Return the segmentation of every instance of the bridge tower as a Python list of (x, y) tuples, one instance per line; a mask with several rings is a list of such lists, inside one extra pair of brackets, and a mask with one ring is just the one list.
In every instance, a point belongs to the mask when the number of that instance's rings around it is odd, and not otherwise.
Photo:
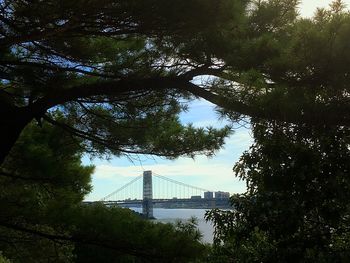
[(147, 218), (153, 218), (153, 204), (152, 199), (153, 199), (152, 180), (152, 171), (144, 171), (143, 174), (143, 193), (142, 210), (142, 214)]

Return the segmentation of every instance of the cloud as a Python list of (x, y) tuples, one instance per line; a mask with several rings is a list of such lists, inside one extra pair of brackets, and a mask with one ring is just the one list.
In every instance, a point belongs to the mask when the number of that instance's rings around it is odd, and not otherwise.
[(153, 164), (140, 166), (140, 165), (119, 166), (109, 165), (97, 165), (93, 176), (94, 180), (102, 180), (111, 183), (123, 183), (132, 178), (142, 175), (143, 171), (150, 170), (155, 174), (164, 176), (175, 180), (207, 189), (214, 190), (225, 190), (218, 186), (227, 185), (228, 181), (230, 183), (236, 181), (233, 174), (232, 169), (233, 164), (227, 163), (213, 162), (209, 159), (205, 157), (200, 157), (195, 160), (189, 159), (182, 159), (176, 162), (172, 162), (164, 164)]
[(211, 119), (207, 119), (198, 121), (196, 121), (192, 123), (194, 127), (207, 127), (222, 128), (230, 123), (227, 122), (227, 121), (219, 119), (220, 118), (212, 117)]
[[(245, 191), (246, 187), (244, 182), (235, 177), (232, 168), (244, 150), (247, 150), (253, 141), (248, 128), (237, 128), (232, 136), (226, 139), (225, 147), (219, 151), (211, 159), (204, 156), (196, 156), (195, 160), (188, 158), (182, 158), (172, 161), (156, 157), (142, 156), (135, 157), (134, 164), (125, 158), (112, 158), (111, 162), (101, 161), (95, 161), (96, 168), (93, 178), (94, 191), (86, 198), (90, 200), (97, 200), (121, 187), (136, 177), (142, 175), (143, 171), (147, 170), (151, 170), (155, 173), (177, 181), (203, 188), (205, 189), (227, 191), (231, 193), (241, 193)], [(196, 106), (197, 110), (189, 115), (188, 121), (194, 121), (196, 126), (203, 126), (210, 125), (219, 126), (223, 125), (224, 121), (219, 125), (219, 122), (212, 112), (208, 112), (205, 108), (209, 105), (207, 102), (200, 101)]]
[(130, 164), (118, 165), (115, 163), (104, 163), (97, 165), (93, 176), (94, 190), (87, 198), (87, 200), (98, 200), (103, 197), (121, 187), (136, 177), (142, 175), (143, 171), (148, 170), (152, 170), (154, 174), (163, 176), (187, 184), (214, 191), (227, 191), (231, 193), (241, 193), (245, 191), (245, 182), (240, 180), (234, 176), (232, 169), (234, 162), (225, 160), (219, 157), (208, 158), (204, 156), (199, 156), (194, 160), (187, 158), (181, 158), (175, 161), (161, 161), (164, 163), (157, 163), (142, 165), (136, 165)]
[(197, 186), (206, 189), (228, 191), (232, 193), (245, 192), (245, 182), (241, 181), (235, 177), (232, 168), (234, 164), (238, 159), (242, 152), (247, 149), (252, 144), (252, 139), (247, 129), (238, 129), (231, 137), (227, 139), (225, 148), (220, 150), (217, 155), (211, 158), (204, 156), (197, 156), (195, 160), (188, 158), (180, 158), (174, 161), (167, 160), (158, 158), (141, 160), (134, 163), (118, 161), (113, 161), (110, 163), (103, 162), (96, 165), (95, 172), (93, 176), (94, 188), (94, 193), (103, 196), (115, 189), (127, 183), (135, 177), (142, 175), (143, 171), (150, 170), (154, 173), (160, 175), (188, 184)]
[(203, 163), (204, 158), (200, 158), (196, 160), (188, 159), (184, 159), (175, 163), (163, 164), (139, 165), (122, 166), (104, 165), (100, 165), (96, 166), (94, 176), (95, 178), (104, 179), (112, 179), (115, 177), (133, 177), (137, 176), (142, 175), (143, 171), (152, 170), (153, 172), (161, 175), (174, 177), (179, 176), (205, 176), (212, 175), (214, 172), (220, 174), (227, 173), (228, 169), (230, 169), (230, 165), (218, 164), (211, 164), (209, 159), (205, 161), (207, 164)]

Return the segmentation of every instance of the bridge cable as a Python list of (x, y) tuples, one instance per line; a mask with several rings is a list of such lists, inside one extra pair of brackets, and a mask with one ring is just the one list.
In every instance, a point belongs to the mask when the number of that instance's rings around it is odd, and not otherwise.
[(186, 187), (192, 188), (200, 191), (209, 192), (214, 192), (203, 188), (202, 188), (187, 184), (174, 180), (158, 174), (154, 173), (153, 174), (153, 175), (159, 178), (172, 183)]
[(118, 189), (106, 196), (99, 200), (102, 201), (106, 201), (106, 199), (107, 199), (114, 195), (115, 194), (116, 194), (124, 189), (137, 181), (142, 178), (144, 177), (141, 175), (135, 178), (131, 181)]

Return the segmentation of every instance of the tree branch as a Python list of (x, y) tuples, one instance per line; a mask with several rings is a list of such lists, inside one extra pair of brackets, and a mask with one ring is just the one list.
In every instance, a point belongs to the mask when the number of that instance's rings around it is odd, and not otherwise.
[[(110, 79), (120, 79), (120, 76), (113, 75), (111, 74), (107, 74), (91, 71), (89, 71), (73, 67), (61, 67), (57, 65), (52, 65), (41, 63), (29, 61), (0, 61), (0, 65), (6, 65), (25, 66), (34, 67), (60, 72), (71, 72), (80, 73), (86, 75), (100, 77)], [(90, 66), (86, 66), (87, 69)]]
[(55, 234), (51, 234), (38, 230), (19, 225), (6, 222), (0, 222), (0, 226), (13, 230), (18, 231), (37, 236), (54, 241), (65, 241), (87, 245), (92, 245), (101, 247), (105, 248), (140, 257), (145, 258), (154, 258), (156, 255), (150, 251), (145, 251), (145, 249), (141, 247), (137, 247), (133, 245), (125, 243), (127, 241), (121, 241), (116, 244), (116, 240), (110, 241), (113, 245), (109, 244), (109, 242), (90, 239), (76, 236), (64, 235)]
[(350, 126), (350, 121), (349, 110), (345, 111), (342, 107), (336, 105), (317, 107), (311, 107), (303, 110), (297, 109), (283, 108), (284, 105), (277, 110), (272, 111), (259, 105), (248, 105), (237, 100), (233, 100), (228, 97), (221, 96), (211, 92), (192, 83), (188, 82), (182, 89), (187, 91), (196, 96), (204, 99), (228, 111), (230, 111), (251, 117), (257, 119), (273, 120), (298, 124), (321, 125), (337, 126), (341, 125)]
[(170, 153), (158, 153), (154, 151), (135, 150), (125, 149), (116, 146), (113, 141), (109, 141), (91, 134), (91, 133), (86, 132), (76, 129), (75, 128), (60, 122), (54, 120), (46, 115), (42, 118), (51, 124), (58, 127), (72, 134), (73, 135), (100, 145), (107, 148), (117, 151), (126, 155), (138, 154), (149, 155), (153, 155), (157, 156), (164, 157), (174, 158), (180, 155), (189, 154), (196, 150), (191, 148), (185, 148), (181, 151), (172, 154)]
[(52, 91), (48, 94), (30, 105), (26, 106), (27, 110), (32, 113), (32, 117), (41, 116), (49, 109), (53, 107), (67, 102), (76, 100), (80, 98), (84, 98), (101, 95), (113, 96), (115, 97), (130, 93), (130, 94), (148, 90), (152, 90), (179, 89), (187, 83), (182, 78), (170, 77), (152, 77), (154, 78), (126, 79), (96, 82), (89, 84), (85, 84), (65, 89), (56, 89), (52, 88)]

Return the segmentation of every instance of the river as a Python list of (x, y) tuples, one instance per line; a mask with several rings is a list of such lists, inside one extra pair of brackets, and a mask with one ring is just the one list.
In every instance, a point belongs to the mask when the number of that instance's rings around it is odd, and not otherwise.
[[(213, 243), (213, 227), (210, 223), (205, 221), (204, 216), (206, 209), (171, 209), (157, 208), (153, 208), (153, 214), (157, 221), (167, 223), (173, 223), (177, 220), (185, 220), (190, 218), (193, 216), (198, 219), (198, 228), (203, 235), (203, 242), (208, 243)], [(134, 208), (130, 208), (137, 212), (142, 212), (142, 208), (136, 207)]]

